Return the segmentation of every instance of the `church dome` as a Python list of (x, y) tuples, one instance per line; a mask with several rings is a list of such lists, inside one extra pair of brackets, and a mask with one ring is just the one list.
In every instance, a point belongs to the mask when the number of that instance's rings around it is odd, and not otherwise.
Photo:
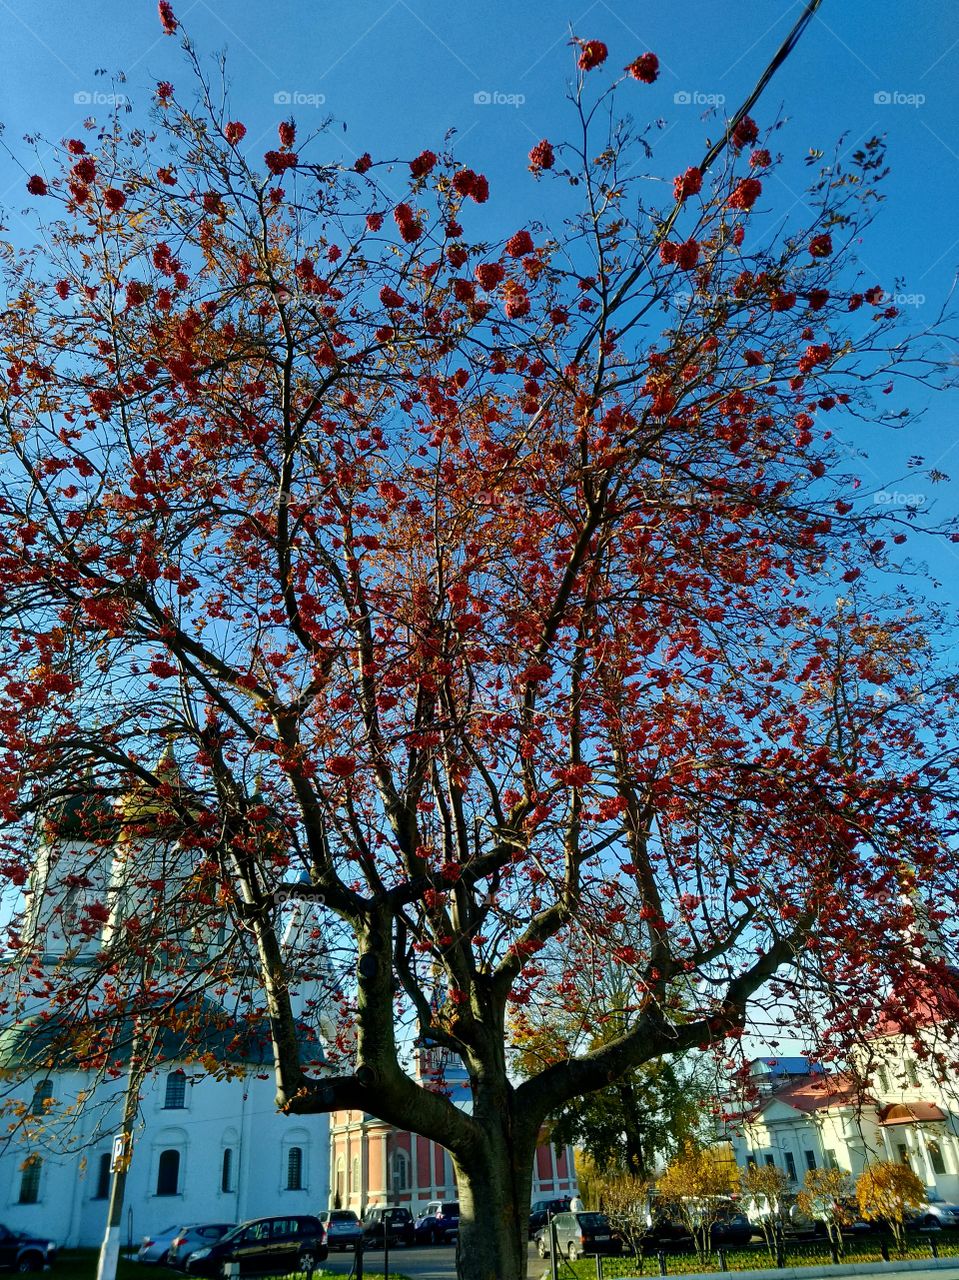
[(116, 812), (110, 802), (88, 774), (82, 788), (50, 807), (45, 816), (44, 825), (44, 837), (46, 841), (62, 840), (100, 842), (114, 839), (118, 829)]

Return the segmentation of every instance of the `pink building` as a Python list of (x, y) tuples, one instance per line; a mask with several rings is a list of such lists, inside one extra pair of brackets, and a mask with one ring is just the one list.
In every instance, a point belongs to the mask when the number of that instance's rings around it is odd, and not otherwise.
[[(450, 1154), (440, 1145), (415, 1133), (399, 1130), (367, 1113), (356, 1111), (338, 1111), (330, 1116), (330, 1207), (351, 1208), (362, 1218), (369, 1207), (388, 1204), (408, 1206), (415, 1218), (431, 1200), (456, 1200), (457, 1190)], [(576, 1194), (577, 1187), (572, 1148), (557, 1149), (546, 1140), (537, 1150), (533, 1173), (532, 1200)], [(465, 1070), (456, 1059), (434, 1048), (418, 1054), (417, 1076), (441, 1083), (456, 1104), (469, 1107), (469, 1088)]]

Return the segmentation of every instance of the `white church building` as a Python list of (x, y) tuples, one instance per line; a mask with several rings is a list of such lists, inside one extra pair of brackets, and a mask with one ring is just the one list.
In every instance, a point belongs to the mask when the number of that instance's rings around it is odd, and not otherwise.
[[(91, 840), (91, 819), (109, 821), (110, 811), (92, 814), (91, 801), (79, 799), (64, 806), (46, 832), (28, 889), (24, 917), (24, 947), (8, 970), (5, 995), (6, 1025), (0, 1024), (0, 1219), (7, 1227), (56, 1239), (61, 1247), (96, 1247), (104, 1236), (111, 1177), (111, 1148), (121, 1125), (127, 1072), (86, 1069), (69, 1051), (56, 1015), (38, 995), (17, 998), (17, 985), (23, 964), (32, 966), (31, 989), (36, 990), (45, 972), (68, 970), (81, 983), (109, 930), (117, 926), (119, 901), (129, 908), (126, 871), (132, 859), (121, 835), (109, 856), (101, 839)], [(134, 1242), (165, 1228), (201, 1221), (231, 1223), (257, 1216), (325, 1212), (329, 1202), (329, 1117), (286, 1117), (276, 1112), (270, 1039), (238, 1032), (226, 1006), (202, 1000), (199, 1040), (171, 1027), (162, 1034), (157, 1065), (143, 1081), (127, 1181), (121, 1240)], [(91, 901), (113, 904), (98, 936), (77, 929)], [(310, 908), (294, 905), (283, 946), (294, 949)], [(306, 1045), (322, 1061), (321, 1037), (305, 1029)], [(171, 754), (164, 763), (174, 785), (181, 784)], [(218, 1070), (214, 1077), (197, 1060), (204, 1051)], [(147, 840), (136, 853), (140, 859), (151, 855)], [(297, 993), (303, 1007), (311, 992)]]
[(853, 1057), (850, 1073), (827, 1073), (806, 1058), (754, 1059), (750, 1075), (757, 1096), (746, 1108), (728, 1107), (717, 1135), (730, 1143), (738, 1166), (771, 1164), (784, 1171), (793, 1190), (800, 1188), (807, 1169), (841, 1168), (856, 1178), (871, 1161), (899, 1161), (914, 1170), (931, 1198), (959, 1204), (959, 1071), (942, 1067), (942, 1058), (956, 1060), (953, 1001), (948, 993), (929, 990), (917, 1000), (918, 1034), (908, 1033), (889, 1016), (881, 1016)]

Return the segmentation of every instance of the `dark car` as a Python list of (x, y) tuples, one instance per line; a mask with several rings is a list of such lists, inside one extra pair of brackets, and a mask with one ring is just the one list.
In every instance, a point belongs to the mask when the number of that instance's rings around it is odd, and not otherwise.
[(327, 1245), (330, 1251), (344, 1251), (348, 1249), (356, 1249), (363, 1239), (364, 1235), (363, 1225), (353, 1210), (333, 1210), (327, 1214), (323, 1221)]
[(177, 1269), (183, 1269), (188, 1258), (195, 1252), (220, 1240), (235, 1227), (236, 1223), (211, 1223), (185, 1226), (171, 1240), (166, 1256), (166, 1264)]
[(539, 1200), (532, 1204), (528, 1225), (528, 1235), (531, 1240), (540, 1229), (546, 1225), (549, 1218), (570, 1210), (571, 1198), (567, 1197)]
[(13, 1270), (22, 1273), (41, 1270), (55, 1259), (58, 1249), (57, 1243), (50, 1240), (32, 1236), (28, 1233), (12, 1231), (0, 1224), (0, 1268)]
[(736, 1212), (725, 1212), (711, 1226), (711, 1242), (714, 1248), (725, 1247), (737, 1248), (746, 1246), (751, 1241), (753, 1233), (753, 1225), (744, 1213)]
[(385, 1233), (391, 1246), (397, 1245), (410, 1246), (414, 1243), (415, 1235), (414, 1221), (409, 1208), (398, 1206), (377, 1206), (369, 1209), (363, 1223), (363, 1232), (364, 1242), (367, 1247), (382, 1248), (384, 1243)]
[(243, 1222), (218, 1241), (191, 1254), (186, 1263), (186, 1272), (209, 1277), (225, 1275), (229, 1264), (238, 1263), (241, 1274), (286, 1273), (297, 1271), (310, 1271), (328, 1255), (323, 1226), (318, 1218), (305, 1215), (286, 1215)]
[[(614, 1232), (605, 1213), (585, 1212), (566, 1212), (556, 1215), (551, 1224), (555, 1232), (557, 1255), (567, 1257), (572, 1261), (584, 1256), (597, 1254), (620, 1255), (624, 1246), (621, 1237)], [(549, 1257), (551, 1227), (547, 1224), (537, 1234), (537, 1247), (540, 1257)]]
[(431, 1202), (424, 1213), (417, 1220), (415, 1226), (415, 1239), (417, 1244), (430, 1245), (449, 1243), (454, 1242), (459, 1228), (460, 1211), (459, 1202)]

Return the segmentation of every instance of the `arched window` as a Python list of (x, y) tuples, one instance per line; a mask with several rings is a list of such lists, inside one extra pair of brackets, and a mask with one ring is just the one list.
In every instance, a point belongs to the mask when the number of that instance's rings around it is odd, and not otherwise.
[(111, 1152), (103, 1152), (98, 1157), (96, 1189), (94, 1195), (94, 1199), (105, 1199), (109, 1197), (111, 1173)]
[(354, 1156), (352, 1161), (351, 1172), (351, 1192), (356, 1193), (360, 1192), (360, 1160), (358, 1156)]
[(160, 1153), (156, 1190), (157, 1196), (172, 1196), (178, 1194), (179, 1186), (180, 1160), (180, 1152), (174, 1149), (169, 1149)]
[(409, 1191), (409, 1159), (405, 1151), (395, 1151), (392, 1156), (391, 1165), (391, 1192), (396, 1193)]
[(233, 1190), (232, 1179), (232, 1161), (233, 1153), (232, 1148), (225, 1148), (222, 1153), (221, 1176), (221, 1192), (230, 1192)]
[(181, 1109), (185, 1107), (185, 1100), (186, 1080), (185, 1073), (181, 1070), (176, 1070), (169, 1073), (166, 1079), (166, 1084), (164, 1108), (169, 1109)]
[(27, 1158), (22, 1170), (18, 1200), (20, 1204), (38, 1204), (42, 1161), (40, 1157), (32, 1155)]
[(346, 1191), (346, 1186), (345, 1161), (343, 1156), (339, 1156), (336, 1161), (335, 1172), (335, 1191), (333, 1208), (338, 1209), (343, 1208)]
[(303, 1190), (303, 1152), (301, 1147), (293, 1146), (288, 1149), (287, 1156), (287, 1166), (286, 1189), (291, 1190)]
[(35, 1116), (45, 1114), (49, 1109), (49, 1104), (52, 1097), (52, 1083), (50, 1079), (45, 1079), (36, 1083), (30, 1109), (30, 1114)]

